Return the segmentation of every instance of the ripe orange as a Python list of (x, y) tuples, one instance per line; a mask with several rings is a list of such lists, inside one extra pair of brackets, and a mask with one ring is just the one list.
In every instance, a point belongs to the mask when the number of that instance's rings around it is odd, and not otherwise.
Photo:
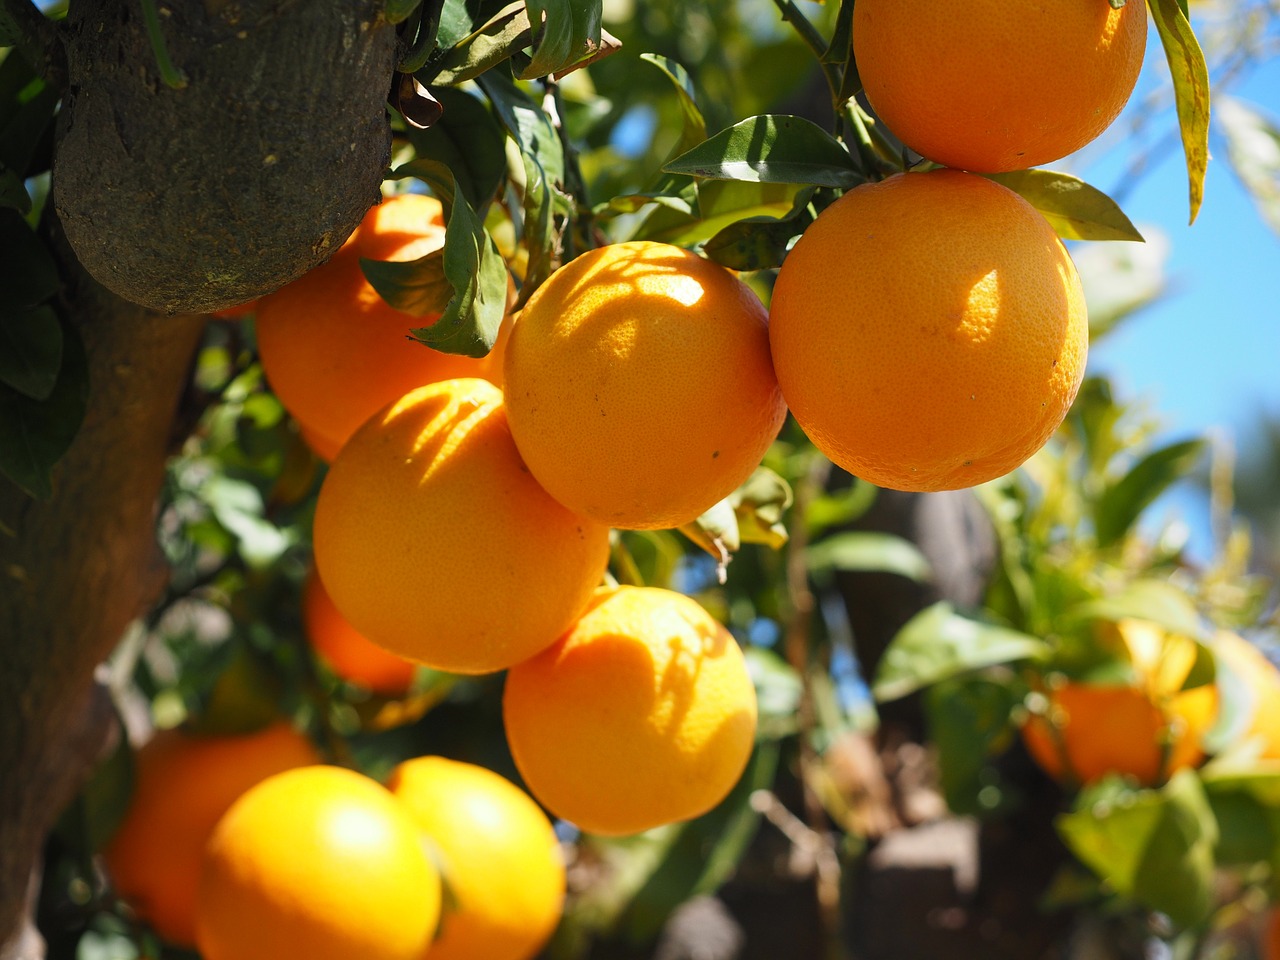
[(1238, 635), (1227, 631), (1219, 631), (1214, 638), (1214, 652), (1248, 689), (1251, 695), (1251, 718), (1243, 736), (1257, 742), (1260, 758), (1280, 760), (1280, 670), (1256, 647)]
[(774, 289), (769, 323), (773, 358), (783, 395), (800, 425), (825, 455), (851, 473), (885, 488), (933, 492), (975, 485), (1013, 471), (1045, 443), (1063, 419), (1083, 379), (1088, 339), (1086, 308), (1078, 276), (1066, 250), (1041, 215), (1017, 194), (986, 179), (950, 170), (901, 175), (853, 189), (821, 213), (785, 259)]
[(408, 340), (410, 329), (432, 325), (438, 317), (413, 317), (387, 305), (363, 276), (358, 259), (405, 261), (428, 255), (444, 243), (444, 226), (439, 202), (421, 195), (403, 195), (390, 198), (369, 212), (357, 230), (331, 260), (259, 301), (255, 318), (260, 357), (272, 389), (304, 428), (303, 435), (320, 456), (328, 460), (366, 418), (415, 387), (453, 377), (497, 378), (501, 370), (489, 358), (477, 359), (446, 354)]
[(103, 852), (106, 868), (118, 893), (167, 941), (187, 947), (195, 944), (195, 907), (202, 851), (219, 818), (243, 792), (267, 777), (292, 768), (318, 763), (321, 758), (308, 739), (283, 721), (254, 734), (239, 736), (194, 736), (175, 730), (160, 732), (135, 754), (135, 787), (125, 818)]
[(565, 871), (554, 829), (542, 810), (522, 791), (497, 774), (482, 767), (438, 757), (422, 757), (402, 763), (393, 770), (387, 786), (409, 809), (437, 850), (437, 861), (450, 894), (441, 922), (441, 932), (427, 954), (433, 960), (527, 960), (537, 954), (558, 924), (565, 891)]
[(322, 485), (314, 522), (314, 553), (320, 576), (338, 609), (364, 636), (393, 653), (450, 673), (481, 673), (503, 669), (548, 647), (575, 620), (603, 575), (609, 555), (608, 529), (566, 510), (537, 484), (519, 457), (509, 431), (501, 391), (483, 380), (451, 380), (417, 389), (369, 420), (342, 449)]
[(680, 248), (650, 241), (614, 244), (585, 253), (553, 274), (528, 301), (513, 329), (503, 368), (512, 434), (524, 460), (540, 483), (565, 506), (613, 527), (667, 528), (691, 521), (739, 486), (760, 462), (786, 414), (769, 358), (766, 312), (753, 292), (728, 270)]
[(303, 596), (303, 622), (309, 640), (314, 651), (326, 662), (336, 675), (349, 682), (359, 684), (376, 693), (391, 697), (403, 695), (412, 687), (415, 669), (413, 663), (388, 652), (370, 641), (357, 631), (335, 607), (314, 569), (306, 581)]
[(1022, 169), (1056, 160), (1091, 142), (1119, 115), (1134, 87), (1142, 64), (1147, 30), (1146, 7), (1136, 0), (1116, 9), (1105, 0), (1066, 0), (1050, 4), (1020, 3), (1012, 7), (995, 0), (902, 3), (897, 0), (859, 0), (853, 18), (853, 50), (865, 93), (878, 115), (906, 144), (929, 159), (948, 166), (984, 173)]
[(197, 911), (197, 942), (204, 960), (278, 960), (287, 956), (313, 960), (419, 960), (428, 948), (438, 920), (441, 898), (439, 878), (411, 816), (381, 784), (350, 770), (328, 766), (310, 766), (270, 777), (243, 795), (219, 822), (206, 850)]
[(1266, 924), (1265, 943), (1263, 949), (1263, 960), (1280, 960), (1280, 907), (1272, 906)]
[(755, 692), (740, 648), (730, 633), (690, 598), (665, 589), (626, 587), (600, 589), (579, 621), (552, 648), (509, 670), (504, 695), (504, 718), (508, 740), (518, 769), (532, 793), (555, 814), (594, 834), (624, 835), (700, 815), (718, 804), (741, 776), (752, 750), (757, 714)]
[(1171, 634), (1149, 621), (1126, 619), (1103, 629), (1114, 630), (1127, 650), (1137, 676), (1133, 686), (1103, 686), (1069, 682), (1049, 691), (1050, 707), (1048, 718), (1033, 715), (1023, 727), (1023, 739), (1034, 760), (1055, 779), (1089, 784), (1112, 772), (1129, 775), (1145, 785), (1155, 785), (1180, 769), (1197, 765), (1203, 757), (1201, 741), (1217, 719), (1218, 693), (1212, 684), (1185, 690), (1181, 689), (1196, 660), (1195, 643), (1188, 638)]

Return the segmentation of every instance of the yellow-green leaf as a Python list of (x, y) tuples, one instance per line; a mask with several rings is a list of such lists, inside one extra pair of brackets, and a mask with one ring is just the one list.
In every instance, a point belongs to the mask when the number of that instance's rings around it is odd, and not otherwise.
[(1208, 139), (1210, 112), (1210, 91), (1208, 74), (1204, 56), (1184, 11), (1176, 0), (1147, 0), (1164, 48), (1173, 80), (1177, 112), (1188, 172), (1189, 188), (1190, 222), (1194, 224), (1203, 200), (1204, 181), (1208, 162)]

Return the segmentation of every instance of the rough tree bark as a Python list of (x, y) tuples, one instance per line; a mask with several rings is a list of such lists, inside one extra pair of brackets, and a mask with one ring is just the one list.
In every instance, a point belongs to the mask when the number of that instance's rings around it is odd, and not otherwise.
[(82, 784), (112, 727), (111, 708), (94, 684), (94, 667), (109, 653), (131, 619), (154, 599), (165, 574), (154, 537), (153, 515), (176, 409), (203, 324), (200, 317), (163, 317), (123, 301), (96, 284), (71, 262), (65, 304), (87, 350), (90, 380), (88, 414), (75, 442), (55, 472), (55, 493), (49, 501), (35, 501), (0, 479), (0, 772), (0, 960), (26, 960), (41, 955), (24, 918), (27, 887), (48, 830)]

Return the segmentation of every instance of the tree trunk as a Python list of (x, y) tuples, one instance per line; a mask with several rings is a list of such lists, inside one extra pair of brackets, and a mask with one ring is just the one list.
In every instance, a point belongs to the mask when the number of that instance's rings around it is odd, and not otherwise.
[(153, 533), (154, 512), (175, 413), (203, 324), (198, 316), (163, 317), (121, 300), (91, 280), (66, 256), (65, 311), (85, 343), (90, 379), (87, 419), (56, 472), (54, 496), (37, 502), (0, 478), (0, 772), (0, 960), (30, 960), (43, 955), (43, 946), (27, 921), (27, 896), (46, 835), (87, 776), (114, 726), (108, 700), (94, 682), (94, 671), (130, 623), (155, 598), (165, 574)]

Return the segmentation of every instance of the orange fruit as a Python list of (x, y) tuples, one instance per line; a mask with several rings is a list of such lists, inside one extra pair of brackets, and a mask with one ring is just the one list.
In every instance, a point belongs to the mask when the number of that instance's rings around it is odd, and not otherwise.
[(1134, 1), (1117, 10), (1105, 0), (1066, 0), (1050, 4), (1021, 3), (1011, 8), (997, 0), (903, 3), (898, 0), (859, 0), (853, 18), (853, 49), (866, 96), (881, 119), (911, 148), (940, 164), (981, 173), (1023, 169), (1059, 159), (1089, 143), (1113, 122), (1127, 102), (1141, 69), (1147, 32), (1146, 5)]
[(414, 260), (441, 248), (445, 238), (440, 203), (429, 197), (407, 194), (389, 198), (369, 212), (355, 232), (331, 260), (259, 301), (255, 317), (259, 352), (268, 381), (282, 403), (303, 426), (303, 435), (321, 457), (329, 460), (364, 419), (417, 386), (455, 377), (497, 378), (501, 369), (489, 360), (446, 354), (410, 340), (409, 330), (432, 325), (438, 317), (415, 317), (388, 306), (362, 275), (359, 258), (396, 261)]
[(1248, 689), (1251, 695), (1250, 720), (1244, 734), (1245, 738), (1256, 741), (1259, 748), (1259, 757), (1263, 759), (1280, 759), (1280, 671), (1257, 647), (1238, 635), (1227, 631), (1219, 631), (1215, 637), (1213, 646), (1215, 653)]
[(692, 521), (740, 485), (756, 469), (786, 415), (769, 358), (766, 311), (752, 291), (728, 270), (677, 247), (648, 241), (614, 244), (585, 253), (558, 270), (530, 298), (513, 329), (503, 366), (511, 430), (524, 460), (540, 483), (568, 508), (617, 528), (664, 528)]
[(270, 777), (244, 794), (219, 822), (206, 850), (197, 911), (197, 943), (204, 960), (278, 960), (287, 956), (318, 960), (419, 960), (428, 948), (439, 917), (441, 894), (439, 878), (411, 816), (384, 787), (357, 772), (332, 766), (309, 766)]
[(473, 674), (501, 670), (548, 647), (578, 617), (603, 575), (609, 555), (608, 529), (565, 509), (539, 486), (522, 462), (510, 435), (501, 391), (483, 380), (451, 380), (417, 389), (369, 420), (345, 445), (323, 482), (314, 519), (314, 550), (318, 572), (338, 609), (362, 635), (397, 655), (445, 671)]
[(413, 663), (388, 652), (367, 639), (352, 626), (333, 604), (314, 569), (307, 580), (303, 594), (303, 623), (313, 650), (343, 680), (361, 685), (378, 694), (395, 697), (405, 694), (413, 684), (415, 668)]
[(1263, 960), (1280, 960), (1280, 908), (1272, 907), (1266, 925), (1266, 938), (1263, 955)]
[(433, 960), (526, 960), (536, 955), (554, 931), (561, 913), (565, 888), (565, 870), (555, 832), (543, 811), (521, 790), (489, 769), (440, 757), (423, 757), (404, 762), (393, 770), (387, 786), (409, 809), (436, 849), (438, 864), (449, 892), (439, 934), (427, 954)]
[(1190, 638), (1172, 634), (1150, 621), (1126, 619), (1102, 627), (1103, 632), (1117, 634), (1133, 665), (1136, 676), (1132, 686), (1104, 686), (1070, 682), (1049, 691), (1050, 709), (1047, 717), (1032, 715), (1022, 729), (1023, 739), (1034, 760), (1055, 779), (1089, 784), (1112, 772), (1128, 775), (1145, 785), (1156, 785), (1178, 770), (1197, 765), (1204, 757), (1200, 742), (1218, 718), (1218, 691), (1212, 684), (1181, 690), (1197, 658), (1196, 645)]
[(126, 815), (102, 854), (116, 892), (166, 941), (189, 947), (195, 944), (195, 910), (202, 852), (220, 817), (242, 793), (269, 776), (296, 767), (318, 763), (320, 756), (307, 738), (282, 721), (253, 734), (238, 736), (193, 736), (177, 730), (161, 731), (135, 754), (135, 786)]
[(504, 719), (508, 741), (517, 766), (529, 789), (552, 812), (591, 833), (620, 836), (701, 815), (720, 802), (739, 779), (752, 751), (757, 715), (755, 692), (741, 651), (731, 634), (690, 598), (668, 590), (625, 586), (598, 590), (588, 610), (554, 646), (509, 670), (504, 695)]
[(1009, 473), (1042, 447), (1063, 419), (1083, 379), (1088, 342), (1087, 313), (1078, 275), (1065, 249), (1042, 216), (1017, 194), (987, 179), (951, 170), (901, 175), (853, 189), (823, 211), (800, 238), (780, 269), (772, 299), (769, 329), (775, 367), (788, 406), (810, 439), (838, 466), (879, 486), (908, 491), (934, 491), (971, 486)]

